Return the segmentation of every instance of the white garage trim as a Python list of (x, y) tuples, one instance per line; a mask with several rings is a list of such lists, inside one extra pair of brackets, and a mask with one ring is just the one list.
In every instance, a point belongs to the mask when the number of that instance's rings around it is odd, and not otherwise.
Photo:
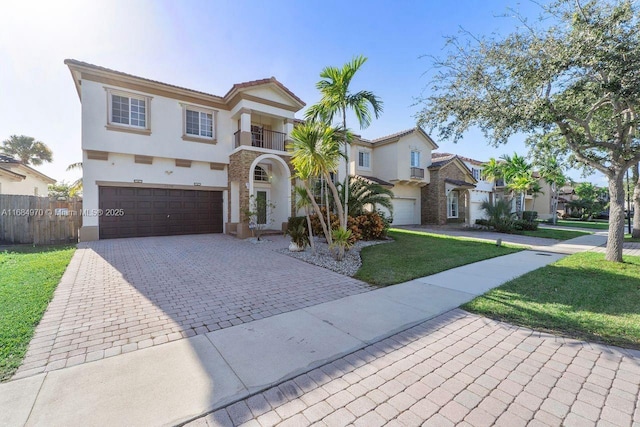
[(411, 225), (420, 223), (419, 212), (419, 201), (415, 198), (401, 198), (395, 197), (392, 201), (394, 208), (392, 225)]

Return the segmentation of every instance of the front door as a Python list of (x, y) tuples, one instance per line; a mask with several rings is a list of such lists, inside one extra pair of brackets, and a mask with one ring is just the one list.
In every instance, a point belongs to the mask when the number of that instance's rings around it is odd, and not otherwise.
[(255, 195), (257, 218), (257, 223), (263, 225), (267, 224), (269, 219), (268, 216), (269, 194), (269, 191), (265, 189), (255, 190)]

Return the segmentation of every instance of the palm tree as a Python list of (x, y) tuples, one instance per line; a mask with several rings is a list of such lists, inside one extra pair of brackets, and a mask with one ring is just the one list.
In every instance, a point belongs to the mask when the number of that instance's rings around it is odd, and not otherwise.
[[(371, 92), (363, 90), (355, 93), (350, 92), (349, 87), (355, 74), (366, 61), (366, 57), (360, 55), (355, 57), (341, 68), (331, 66), (324, 68), (320, 74), (321, 79), (315, 86), (321, 91), (322, 97), (318, 104), (311, 106), (307, 111), (306, 116), (307, 120), (314, 120), (321, 119), (330, 124), (336, 115), (340, 115), (342, 120), (342, 126), (344, 130), (348, 129), (346, 119), (347, 110), (353, 110), (359, 123), (360, 129), (364, 129), (370, 125), (373, 113), (377, 119), (384, 108), (381, 100)], [(348, 185), (349, 179), (349, 163), (348, 138), (345, 132), (343, 142), (345, 165), (345, 179)], [(344, 196), (344, 218), (340, 220), (346, 225), (346, 217), (348, 210), (348, 196), (349, 188), (347, 184)]]
[[(314, 242), (312, 226), (310, 216), (310, 210), (313, 206), (311, 200), (307, 191), (304, 186), (295, 186), (294, 190), (296, 197), (296, 209), (304, 209), (307, 223), (307, 227), (309, 236), (309, 243), (311, 247), (312, 253), (315, 254), (315, 242)], [(307, 188), (309, 187), (307, 184)]]
[(483, 164), (483, 171), (482, 169), (483, 179), (493, 182), (503, 178), (503, 167), (501, 162), (492, 157), (488, 162)]
[(291, 133), (292, 143), (289, 147), (292, 163), (296, 172), (296, 176), (300, 179), (321, 222), (324, 233), (328, 243), (332, 242), (331, 233), (325, 222), (319, 207), (308, 184), (311, 179), (324, 178), (333, 194), (334, 199), (338, 201), (336, 205), (341, 222), (341, 228), (346, 228), (346, 221), (343, 222), (344, 217), (342, 208), (335, 185), (330, 178), (330, 173), (336, 171), (341, 155), (339, 141), (343, 132), (338, 129), (319, 122), (308, 121), (295, 127)]
[(555, 157), (546, 156), (544, 161), (539, 162), (538, 166), (540, 175), (543, 178), (550, 184), (551, 188), (553, 222), (554, 226), (557, 222), (557, 209), (558, 205), (559, 189), (564, 186), (567, 180), (563, 172), (562, 166)]
[(15, 135), (11, 135), (9, 139), (3, 141), (0, 150), (3, 153), (17, 158), (22, 163), (26, 165), (32, 164), (37, 166), (42, 164), (44, 162), (52, 162), (53, 158), (52, 151), (47, 145), (40, 141), (36, 141), (33, 137), (23, 135), (19, 136)]
[[(80, 177), (70, 185), (70, 189), (69, 194), (70, 197), (74, 197), (82, 193), (83, 189), (83, 181), (82, 177)], [(83, 167), (83, 162), (77, 162), (72, 164), (67, 167), (66, 171), (78, 170), (82, 171)]]
[(512, 221), (513, 214), (511, 211), (511, 199), (499, 199), (492, 203), (487, 200), (482, 203), (481, 207), (485, 212), (489, 220), (489, 224), (497, 231), (502, 232), (510, 232), (513, 226)]
[(532, 207), (531, 211), (535, 211), (534, 206), (535, 208), (535, 202), (537, 198), (540, 194), (545, 194), (542, 190), (542, 186), (540, 184), (538, 180), (534, 180), (532, 184), (530, 185), (529, 190), (529, 191), (533, 197)]
[(509, 188), (514, 196), (518, 196), (516, 207), (516, 213), (519, 218), (522, 218), (522, 212), (524, 209), (524, 201), (526, 193), (531, 189), (533, 185), (537, 183), (537, 181), (532, 175), (531, 171), (528, 172), (530, 173), (519, 175), (511, 179), (507, 185), (507, 188)]
[(520, 218), (524, 203), (524, 196), (526, 192), (535, 180), (532, 176), (532, 166), (528, 163), (524, 157), (514, 153), (513, 156), (504, 155), (499, 158), (503, 161), (499, 164), (502, 169), (502, 177), (504, 178), (505, 184), (511, 191), (511, 197), (519, 196), (516, 200), (516, 212)]
[[(385, 207), (392, 215), (393, 211), (393, 204), (391, 200), (395, 194), (390, 190), (377, 183), (364, 179), (355, 176), (349, 183), (349, 187), (348, 206), (349, 210), (348, 215), (354, 217), (362, 214), (366, 212), (369, 205), (375, 210), (377, 206)], [(340, 184), (339, 190), (341, 198), (344, 198), (345, 184)]]

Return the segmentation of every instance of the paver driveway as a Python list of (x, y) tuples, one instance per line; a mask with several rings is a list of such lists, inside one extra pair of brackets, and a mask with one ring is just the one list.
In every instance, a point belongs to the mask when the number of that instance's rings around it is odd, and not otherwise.
[(13, 378), (17, 378), (103, 358), (203, 333), (368, 291), (374, 289), (367, 284), (297, 260), (264, 247), (278, 243), (253, 244), (223, 235), (193, 235), (185, 236), (121, 239), (92, 242), (80, 245), (58, 287), (51, 303), (36, 331), (22, 365)]
[(436, 426), (510, 426), (637, 426), (640, 422), (640, 405), (638, 398), (640, 383), (640, 352), (556, 337), (484, 318), (456, 309), (286, 382), (189, 423), (187, 427), (276, 426)]

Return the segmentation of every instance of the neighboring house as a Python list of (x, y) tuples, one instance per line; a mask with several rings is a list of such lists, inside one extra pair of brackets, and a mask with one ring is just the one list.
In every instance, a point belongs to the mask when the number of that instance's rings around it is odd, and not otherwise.
[(461, 223), (471, 227), (475, 222), (474, 215), (478, 214), (472, 210), (479, 196), (474, 194), (478, 181), (460, 156), (447, 153), (433, 153), (428, 171), (431, 177), (430, 183), (422, 189), (422, 208), (421, 223), (426, 224), (435, 224), (442, 225), (450, 223)]
[[(305, 106), (304, 102), (273, 77), (234, 85), (224, 96), (213, 95), (135, 76), (74, 60), (66, 60), (82, 105), (83, 197), (84, 218), (80, 236), (81, 241), (122, 237), (226, 232), (243, 237), (249, 235), (244, 213), (249, 209), (250, 196), (271, 202), (276, 206), (268, 222), (280, 226), (292, 213), (292, 192), (290, 156), (285, 150), (294, 122), (294, 114)], [(260, 217), (265, 218), (268, 212), (262, 212)]]
[[(350, 147), (350, 162), (349, 167), (350, 175), (359, 176), (369, 179), (391, 188), (394, 194), (393, 202), (393, 225), (400, 225), (421, 224), (421, 189), (431, 181), (428, 168), (431, 163), (431, 152), (438, 146), (421, 128), (417, 127), (372, 140), (356, 137)], [(345, 166), (343, 161), (338, 170), (338, 180), (343, 182)]]
[(27, 195), (48, 197), (48, 184), (54, 184), (56, 180), (45, 175), (31, 167), (20, 162), (12, 157), (0, 153), (0, 194), (15, 195)]
[[(468, 213), (465, 219), (466, 224), (471, 226), (475, 225), (476, 220), (486, 218), (486, 215), (482, 208), (482, 203), (486, 201), (493, 203), (494, 199), (494, 182), (483, 179), (484, 162), (463, 156), (456, 155), (465, 165), (469, 170), (475, 182), (475, 187), (469, 189), (469, 200)], [(454, 156), (454, 154), (446, 153), (434, 153), (433, 156), (441, 160)]]
[(551, 186), (547, 181), (540, 177), (539, 172), (534, 172), (533, 175), (538, 181), (542, 192), (534, 198), (533, 194), (529, 191), (525, 196), (525, 206), (524, 210), (538, 212), (538, 218), (543, 219), (549, 219), (553, 218), (552, 193)]

